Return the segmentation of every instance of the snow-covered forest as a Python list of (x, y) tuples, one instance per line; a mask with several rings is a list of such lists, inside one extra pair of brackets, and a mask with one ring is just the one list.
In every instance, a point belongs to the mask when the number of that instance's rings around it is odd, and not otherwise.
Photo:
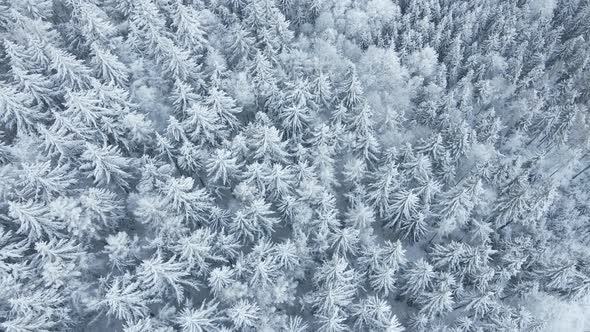
[(163, 332), (304, 332), (377, 331), (392, 332), (581, 332), (590, 329), (590, 252), (590, 0), (0, 0), (0, 332), (80, 331)]

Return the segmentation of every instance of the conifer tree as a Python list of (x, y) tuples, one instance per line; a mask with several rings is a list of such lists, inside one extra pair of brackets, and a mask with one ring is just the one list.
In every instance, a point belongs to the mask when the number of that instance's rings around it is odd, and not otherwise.
[(303, 134), (305, 130), (309, 125), (311, 118), (307, 109), (302, 103), (294, 104), (293, 106), (285, 108), (281, 111), (280, 117), (282, 120), (282, 125), (285, 129), (287, 133), (294, 137), (299, 137)]
[(215, 295), (219, 294), (228, 287), (232, 285), (235, 281), (233, 277), (235, 273), (227, 266), (218, 267), (213, 269), (210, 273), (208, 279), (208, 284), (211, 289)]
[(111, 146), (105, 146), (101, 147), (91, 144), (87, 144), (86, 149), (81, 157), (84, 162), (81, 167), (82, 170), (89, 172), (94, 179), (94, 183), (103, 186), (111, 183), (112, 182), (122, 187), (128, 187), (129, 185), (128, 180), (132, 177), (127, 170), (129, 167), (129, 160), (121, 155), (120, 151), (117, 147)]
[(182, 124), (190, 138), (195, 144), (201, 145), (203, 144), (216, 145), (219, 138), (225, 136), (224, 127), (220, 122), (219, 116), (216, 113), (210, 112), (203, 105), (196, 105), (187, 110), (188, 117)]
[(16, 89), (26, 95), (31, 97), (33, 102), (37, 105), (53, 105), (55, 96), (54, 85), (50, 78), (37, 73), (31, 73), (24, 69), (22, 69), (18, 66), (13, 66), (10, 72), (11, 72)]
[(209, 92), (209, 97), (205, 100), (205, 104), (212, 109), (213, 112), (215, 112), (223, 124), (229, 127), (234, 129), (238, 127), (240, 123), (236, 116), (236, 115), (242, 111), (236, 106), (236, 103), (233, 98), (226, 94), (223, 90), (219, 90), (213, 87)]
[(198, 189), (194, 187), (194, 181), (192, 178), (182, 177), (177, 178), (170, 178), (162, 187), (161, 192), (165, 204), (170, 206), (175, 212), (183, 215), (187, 220), (198, 221), (204, 221), (206, 218), (206, 214), (212, 206), (212, 199), (205, 189)]
[(585, 1), (417, 1), (231, 0), (104, 0), (0, 0), (0, 330), (13, 332), (89, 330), (152, 331), (403, 331), (399, 316), (411, 331), (536, 331), (569, 327), (571, 314), (590, 293), (587, 220), (590, 213), (587, 164), (590, 127), (586, 114), (590, 45), (586, 42), (589, 12)]
[(454, 301), (451, 290), (445, 288), (441, 288), (432, 292), (425, 293), (422, 300), (422, 308), (420, 312), (430, 317), (446, 313), (453, 309)]
[(231, 152), (225, 149), (216, 149), (216, 154), (212, 156), (206, 164), (208, 170), (208, 174), (214, 182), (220, 181), (224, 185), (230, 182), (230, 178), (239, 176), (238, 170), (238, 166), (236, 158), (231, 155)]
[(196, 93), (194, 88), (189, 84), (180, 80), (175, 80), (174, 84), (174, 88), (171, 92), (171, 99), (174, 109), (177, 114), (186, 114), (186, 111), (192, 107), (193, 105), (197, 104), (200, 99), (200, 95)]
[(102, 297), (91, 305), (99, 310), (104, 310), (108, 316), (112, 316), (118, 319), (126, 321), (136, 321), (149, 315), (149, 309), (146, 302), (146, 293), (140, 289), (139, 283), (131, 280), (129, 274), (124, 276), (114, 278), (106, 288)]
[(418, 261), (414, 263), (405, 271), (403, 275), (404, 285), (403, 293), (412, 297), (416, 297), (431, 286), (435, 275), (434, 271), (432, 266), (423, 259), (419, 259)]
[(46, 236), (59, 236), (59, 232), (64, 226), (63, 224), (55, 220), (49, 215), (47, 207), (44, 204), (31, 200), (24, 202), (8, 202), (9, 212), (8, 214), (18, 226), (17, 233), (26, 235), (30, 241), (38, 240)]
[(197, 288), (197, 284), (191, 280), (187, 280), (190, 275), (185, 264), (176, 262), (176, 257), (172, 257), (166, 261), (158, 253), (150, 259), (144, 260), (137, 270), (137, 278), (140, 283), (142, 288), (149, 292), (159, 295), (171, 290), (178, 302), (184, 301), (185, 295), (184, 287)]
[(240, 329), (256, 328), (260, 319), (259, 313), (260, 309), (257, 305), (252, 303), (247, 300), (240, 300), (239, 302), (235, 303), (232, 307), (228, 309), (228, 316), (233, 325), (237, 328)]
[(77, 183), (75, 171), (71, 170), (71, 165), (65, 164), (56, 167), (52, 167), (51, 162), (47, 161), (42, 163), (22, 163), (22, 172), (19, 176), (19, 180), (15, 184), (20, 187), (22, 197), (44, 198), (47, 202), (51, 198), (67, 192), (71, 187)]
[(122, 63), (107, 49), (102, 48), (98, 43), (92, 43), (91, 48), (91, 56), (92, 54), (91, 64), (95, 74), (107, 84), (114, 84), (122, 87), (125, 86), (128, 80), (129, 72), (127, 66)]
[(253, 50), (255, 40), (247, 30), (242, 27), (239, 23), (235, 23), (229, 30), (228, 39), (227, 43), (229, 48), (232, 60), (239, 63), (243, 59), (247, 57)]
[(405, 220), (410, 220), (416, 216), (419, 199), (417, 195), (412, 191), (403, 190), (395, 194), (394, 193), (393, 202), (391, 208), (391, 219), (386, 223), (386, 227), (395, 228), (402, 218)]
[(219, 322), (222, 317), (215, 317), (218, 305), (218, 303), (203, 301), (199, 308), (186, 308), (180, 313), (176, 319), (176, 323), (180, 326), (183, 332), (203, 332), (209, 330), (215, 330), (220, 328)]
[(364, 93), (362, 85), (359, 79), (355, 68), (351, 68), (347, 73), (347, 77), (343, 84), (342, 91), (342, 101), (345, 106), (349, 108), (353, 108), (358, 106), (362, 103)]
[(0, 87), (0, 109), (1, 115), (0, 119), (3, 125), (9, 128), (17, 129), (17, 131), (25, 134), (32, 131), (37, 123), (43, 120), (45, 116), (33, 107), (33, 101), (30, 96), (23, 93), (20, 93), (13, 88), (2, 84)]
[(63, 88), (77, 90), (84, 89), (90, 87), (92, 82), (91, 70), (79, 60), (67, 52), (52, 46), (47, 46), (47, 53), (49, 56), (51, 62), (49, 68), (55, 72), (55, 81)]
[(198, 18), (198, 14), (192, 8), (179, 3), (171, 6), (173, 8), (172, 21), (172, 25), (175, 29), (175, 35), (180, 45), (198, 54), (199, 51), (207, 47), (206, 33), (202, 28)]

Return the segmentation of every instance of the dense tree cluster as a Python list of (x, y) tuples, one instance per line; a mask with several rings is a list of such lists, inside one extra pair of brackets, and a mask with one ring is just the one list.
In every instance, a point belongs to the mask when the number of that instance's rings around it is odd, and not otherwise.
[(548, 322), (527, 305), (541, 293), (573, 303), (590, 297), (590, 120), (587, 113), (590, 94), (590, 0), (0, 0), (0, 329), (7, 332), (80, 331), (166, 332), (245, 331), (380, 331), (517, 332), (541, 331)]

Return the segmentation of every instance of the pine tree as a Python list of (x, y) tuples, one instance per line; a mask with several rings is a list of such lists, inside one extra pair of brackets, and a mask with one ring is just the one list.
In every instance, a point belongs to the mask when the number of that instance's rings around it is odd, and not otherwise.
[(340, 229), (336, 229), (334, 233), (330, 234), (330, 241), (336, 255), (340, 255), (345, 257), (349, 254), (354, 255), (358, 252), (358, 247), (360, 231), (354, 228), (350, 227), (345, 227)]
[(344, 166), (343, 174), (349, 182), (356, 185), (362, 183), (364, 178), (367, 173), (367, 166), (363, 159), (354, 158), (349, 160), (348, 160)]
[(36, 331), (50, 332), (54, 327), (55, 329), (56, 323), (51, 321), (50, 315), (46, 314), (32, 314), (30, 313), (26, 315), (17, 316), (16, 318), (7, 320), (1, 323), (0, 324), (7, 332)]
[(125, 321), (136, 321), (149, 315), (149, 309), (146, 302), (146, 293), (140, 289), (140, 283), (131, 281), (129, 275), (125, 275), (121, 277), (115, 277), (108, 286), (101, 298), (92, 305), (99, 310), (106, 310), (107, 316), (113, 316), (118, 319)]
[(84, 171), (91, 172), (90, 176), (94, 177), (94, 183), (103, 186), (110, 184), (112, 182), (122, 187), (127, 188), (129, 184), (128, 180), (132, 179), (132, 175), (128, 173), (127, 169), (130, 167), (129, 159), (122, 156), (120, 151), (117, 147), (106, 145), (102, 147), (87, 143), (85, 152), (80, 156), (84, 162), (80, 168)]
[(373, 133), (369, 133), (361, 136), (357, 136), (356, 140), (353, 145), (353, 150), (355, 154), (358, 158), (363, 158), (364, 161), (372, 165), (375, 163), (380, 152), (380, 146), (377, 137)]
[[(12, 68), (10, 70), (31, 71), (35, 71), (41, 68), (45, 68), (48, 64), (49, 60), (44, 53), (42, 58), (35, 58), (32, 50), (28, 49), (23, 45), (18, 43), (13, 42), (7, 39), (5, 39), (3, 44), (7, 59)], [(39, 62), (34, 61), (39, 59)]]
[(434, 162), (439, 162), (443, 159), (446, 150), (444, 145), (442, 136), (439, 134), (428, 139), (422, 141), (421, 144), (416, 147), (416, 150), (418, 153), (427, 154), (431, 157)]
[[(264, 288), (270, 285), (272, 285), (278, 276), (278, 265), (274, 259), (268, 254), (265, 254), (264, 257), (255, 257), (258, 255), (254, 255), (254, 257), (248, 257), (252, 259), (250, 262), (251, 269), (251, 273), (249, 284), (253, 287), (259, 287)], [(256, 246), (254, 249), (256, 250)]]
[(177, 178), (170, 178), (163, 186), (161, 190), (163, 197), (164, 203), (172, 208), (175, 212), (184, 216), (187, 220), (202, 221), (206, 220), (206, 213), (212, 208), (212, 199), (205, 189), (198, 189), (194, 188), (194, 181), (192, 178), (182, 177)]
[(316, 170), (318, 179), (320, 184), (327, 188), (328, 188), (336, 184), (335, 163), (334, 155), (336, 151), (334, 145), (320, 144), (315, 152), (314, 158), (312, 162), (313, 166)]
[(405, 255), (406, 251), (399, 240), (395, 241), (397, 242), (387, 241), (382, 249), (383, 261), (384, 266), (391, 267), (395, 269), (398, 269), (406, 264), (408, 261)]
[(368, 187), (368, 192), (369, 200), (374, 208), (378, 211), (379, 216), (384, 217), (391, 209), (390, 204), (394, 189), (398, 186), (398, 173), (397, 168), (393, 165), (389, 164), (389, 165), (380, 166), (374, 177)]
[(76, 24), (79, 31), (86, 40), (87, 45), (95, 41), (102, 43), (107, 43), (109, 39), (115, 34), (115, 27), (109, 22), (107, 14), (98, 6), (91, 3), (72, 1), (71, 3), (73, 6), (72, 15), (77, 24)]
[(341, 310), (336, 310), (326, 315), (322, 314), (315, 315), (319, 325), (318, 331), (325, 332), (340, 332), (348, 330), (348, 327), (345, 322), (347, 318)]
[(492, 214), (495, 218), (495, 223), (500, 230), (516, 220), (523, 219), (525, 212), (529, 210), (528, 198), (530, 193), (525, 182), (519, 177), (506, 188), (503, 191), (503, 195), (500, 196), (498, 200), (495, 208)]
[(266, 194), (266, 185), (268, 181), (267, 177), (270, 172), (269, 169), (269, 163), (254, 162), (246, 166), (246, 170), (244, 171), (243, 176), (244, 184), (251, 186), (257, 191), (262, 194)]
[(263, 126), (255, 128), (253, 135), (252, 133), (251, 148), (255, 151), (253, 151), (255, 159), (266, 161), (275, 161), (280, 162), (284, 161), (287, 156), (286, 147), (286, 142), (281, 140), (281, 133), (274, 127)]
[(48, 129), (39, 126), (39, 133), (42, 140), (42, 149), (48, 158), (57, 157), (59, 162), (70, 160), (80, 153), (81, 153), (84, 148), (80, 141), (75, 137), (75, 133), (69, 132), (65, 127), (58, 128), (52, 127)]
[(231, 152), (225, 149), (217, 149), (215, 154), (211, 157), (205, 165), (207, 169), (208, 175), (212, 180), (214, 182), (220, 182), (224, 185), (228, 184), (231, 178), (239, 177), (239, 170), (236, 158), (232, 156)]
[(274, 81), (273, 74), (273, 68), (271, 63), (267, 57), (264, 54), (257, 50), (255, 55), (248, 68), (249, 73), (252, 80), (257, 89), (258, 94), (264, 96), (266, 91), (267, 91)]
[(0, 271), (8, 272), (13, 268), (12, 266), (18, 264), (10, 261), (12, 260), (17, 261), (24, 257), (26, 252), (29, 248), (25, 239), (21, 239), (15, 236), (13, 232), (9, 230), (5, 230), (2, 226), (0, 229), (0, 247), (2, 250), (0, 254)]
[(194, 105), (198, 103), (200, 99), (200, 95), (196, 93), (194, 87), (187, 83), (180, 80), (175, 80), (174, 85), (173, 91), (171, 91), (170, 96), (171, 101), (177, 114), (186, 114), (187, 110), (191, 108)]
[(363, 203), (356, 203), (346, 214), (346, 223), (355, 228), (361, 230), (368, 229), (373, 225), (376, 220), (376, 218), (372, 208)]
[(110, 235), (106, 240), (107, 244), (104, 248), (104, 252), (107, 253), (109, 259), (109, 263), (114, 267), (120, 270), (124, 270), (128, 266), (132, 264), (134, 260), (134, 251), (133, 247), (137, 246), (137, 238), (130, 240), (128, 234), (124, 232), (120, 232), (115, 235)]
[(276, 246), (276, 253), (279, 266), (289, 271), (296, 271), (301, 265), (301, 260), (302, 260), (299, 256), (300, 252), (295, 243), (290, 239), (288, 239), (282, 243), (281, 243)]
[(151, 120), (147, 119), (146, 114), (136, 112), (126, 113), (121, 122), (122, 125), (125, 129), (126, 135), (125, 139), (122, 139), (124, 145), (127, 146), (132, 145), (146, 146), (151, 143), (151, 137), (154, 130)]
[(474, 241), (479, 241), (486, 244), (490, 241), (490, 237), (494, 232), (494, 230), (489, 223), (483, 222), (484, 221), (473, 220), (470, 231), (472, 237)]
[(228, 309), (227, 314), (231, 322), (236, 328), (241, 329), (256, 328), (260, 319), (260, 308), (254, 303), (252, 303), (247, 300), (241, 300)]
[(140, 0), (130, 6), (129, 19), (129, 42), (143, 52), (155, 55), (156, 49), (155, 47), (165, 28), (165, 20), (159, 11), (156, 5), (152, 1), (144, 0)]
[(209, 90), (209, 96), (206, 98), (205, 103), (212, 111), (216, 113), (219, 118), (224, 125), (230, 128), (235, 129), (239, 126), (240, 123), (236, 116), (236, 115), (242, 111), (236, 106), (235, 100), (223, 91), (214, 87)]
[(383, 296), (387, 296), (391, 293), (396, 289), (395, 285), (397, 278), (396, 271), (397, 273), (397, 268), (393, 267), (383, 266), (379, 266), (369, 277), (369, 282), (373, 290), (383, 295)]
[(294, 178), (292, 174), (290, 169), (283, 166), (279, 164), (273, 164), (271, 171), (267, 175), (265, 180), (266, 180), (265, 186), (269, 191), (273, 199), (284, 197), (291, 194), (294, 182)]
[(419, 200), (418, 196), (412, 191), (402, 190), (394, 194), (393, 201), (391, 206), (390, 219), (386, 222), (386, 226), (390, 228), (394, 228), (403, 220), (411, 220), (416, 217)]
[(235, 282), (234, 277), (234, 271), (228, 266), (224, 265), (224, 266), (214, 268), (210, 273), (208, 279), (208, 284), (212, 291), (214, 295), (218, 296), (221, 293)]
[(390, 305), (384, 300), (376, 296), (371, 296), (361, 300), (359, 304), (353, 306), (353, 314), (357, 317), (354, 326), (361, 331), (363, 328), (368, 329), (381, 329), (386, 330), (389, 328), (399, 327), (399, 323), (397, 323), (397, 318), (392, 314)]
[(162, 324), (158, 322), (158, 321), (151, 318), (143, 318), (145, 319), (140, 319), (135, 322), (127, 322), (123, 328), (123, 332), (138, 332), (148, 330), (152, 330), (157, 327), (158, 328), (160, 328)]
[(304, 332), (308, 331), (308, 324), (304, 322), (302, 318), (299, 316), (289, 316), (285, 327), (284, 328), (286, 332)]
[(290, 134), (293, 137), (300, 137), (305, 131), (308, 127), (312, 119), (309, 110), (302, 103), (298, 103), (286, 108), (282, 109), (279, 116), (282, 121), (282, 125), (286, 132)]
[(14, 65), (10, 71), (12, 75), (15, 86), (17, 90), (27, 96), (31, 97), (33, 102), (37, 105), (53, 105), (56, 94), (54, 90), (54, 85), (50, 78), (36, 73), (30, 73), (23, 69)]
[(345, 106), (343, 102), (341, 102), (331, 111), (330, 116), (331, 114), (331, 120), (334, 125), (338, 125), (339, 124), (341, 125), (348, 124), (352, 115), (350, 113), (350, 109)]
[(447, 268), (453, 272), (458, 271), (464, 263), (466, 252), (467, 254), (467, 245), (457, 242), (453, 241), (449, 243), (442, 245), (438, 244), (434, 244), (430, 256), (433, 262), (435, 267), (440, 268)]
[(419, 259), (419, 260), (412, 264), (402, 275), (404, 281), (403, 294), (408, 295), (412, 297), (416, 297), (431, 286), (434, 278), (435, 277), (435, 273), (432, 266), (423, 259)]
[(385, 331), (388, 332), (402, 332), (406, 330), (399, 322), (396, 316), (394, 315), (392, 315), (390, 319), (385, 325)]
[(422, 306), (420, 313), (424, 314), (430, 317), (441, 315), (448, 312), (452, 311), (454, 303), (453, 295), (450, 289), (443, 287), (443, 288), (428, 292), (424, 294), (421, 300)]
[(474, 131), (469, 126), (469, 125), (464, 121), (459, 124), (455, 124), (451, 126), (447, 129), (445, 133), (447, 137), (447, 145), (446, 143), (447, 150), (454, 161), (464, 156), (468, 152), (471, 147), (473, 143), (473, 139), (475, 135)]
[(346, 74), (346, 79), (343, 83), (341, 90), (342, 97), (342, 101), (345, 106), (352, 109), (360, 105), (363, 98), (364, 91), (356, 70), (353, 66)]
[(312, 94), (314, 97), (317, 105), (321, 105), (326, 106), (330, 105), (333, 97), (332, 86), (329, 76), (325, 74), (320, 70), (317, 76), (312, 83)]
[(403, 239), (408, 239), (412, 242), (417, 242), (426, 234), (428, 227), (428, 223), (426, 217), (423, 213), (418, 213), (416, 216), (410, 219), (405, 219), (401, 221), (400, 230)]
[(185, 130), (193, 142), (198, 145), (208, 144), (213, 146), (216, 145), (218, 139), (225, 136), (224, 127), (220, 122), (219, 116), (216, 113), (208, 111), (206, 107), (197, 104), (186, 111), (188, 116), (188, 117), (182, 124)]
[[(177, 153), (177, 158), (176, 160), (179, 167), (186, 172), (195, 172), (202, 167), (202, 157), (199, 148), (195, 145), (189, 141), (185, 141), (180, 148)], [(173, 145), (166, 145), (167, 142), (163, 142), (161, 146), (161, 153), (167, 155), (169, 159), (174, 160), (172, 149), (173, 149)]]
[(120, 200), (115, 193), (103, 188), (90, 188), (81, 194), (80, 199), (80, 203), (89, 217), (94, 221), (98, 221), (102, 224), (109, 227), (115, 226), (119, 220), (123, 217), (123, 208)]
[(58, 236), (64, 225), (58, 221), (54, 220), (49, 214), (47, 208), (44, 204), (31, 200), (24, 202), (8, 202), (9, 212), (8, 214), (19, 227), (16, 233), (26, 235), (30, 241), (33, 241), (41, 239), (45, 236)]
[(188, 266), (195, 268), (200, 273), (205, 273), (209, 271), (211, 262), (221, 261), (225, 260), (215, 254), (212, 242), (216, 235), (207, 228), (198, 229), (189, 236), (185, 236), (179, 239), (172, 249), (178, 254), (179, 260), (188, 262)]
[(468, 298), (469, 299), (465, 308), (469, 311), (471, 310), (476, 317), (484, 317), (493, 314), (497, 307), (497, 304), (495, 300), (496, 294), (491, 291), (487, 291), (487, 292), (471, 294)]
[(576, 300), (581, 300), (587, 297), (590, 293), (590, 278), (584, 275), (581, 275), (574, 279), (572, 290), (568, 292), (568, 296)]
[(111, 53), (110, 50), (103, 48), (96, 43), (92, 43), (91, 48), (91, 64), (95, 74), (106, 84), (114, 84), (123, 87), (127, 84), (129, 73), (127, 66), (119, 61), (116, 56)]
[[(463, 185), (459, 185), (446, 192), (441, 194), (441, 198), (438, 204), (439, 208), (438, 215), (441, 219), (442, 228), (447, 227), (451, 230), (458, 226), (465, 225), (477, 201), (477, 197), (481, 191), (479, 178), (471, 178)], [(444, 230), (444, 232), (448, 232), (448, 230)]]
[(60, 261), (74, 261), (82, 257), (85, 253), (82, 247), (74, 240), (67, 240), (63, 239), (57, 240), (54, 238), (46, 242), (37, 242), (35, 245), (35, 251), (38, 253), (34, 256), (45, 263), (47, 262)]
[(180, 312), (175, 321), (179, 325), (183, 332), (202, 332), (220, 329), (220, 323), (221, 317), (216, 317), (218, 304), (212, 301), (206, 302), (204, 300), (199, 308), (194, 308), (186, 307)]
[(13, 88), (2, 84), (0, 87), (0, 119), (5, 126), (16, 129), (18, 132), (26, 134), (33, 131), (34, 127), (44, 119), (46, 116), (33, 106), (33, 102), (29, 95), (18, 92)]
[(279, 221), (274, 215), (274, 214), (269, 203), (267, 203), (262, 199), (255, 199), (247, 206), (237, 212), (233, 219), (233, 223), (229, 227), (243, 239), (247, 239), (252, 240), (256, 237), (264, 235), (271, 235), (275, 226)]
[(417, 314), (412, 314), (409, 318), (408, 323), (408, 327), (414, 329), (414, 330), (423, 332), (429, 330), (427, 329), (430, 325), (431, 320), (426, 316), (424, 314), (416, 313)]
[(205, 35), (206, 34), (201, 25), (198, 18), (198, 13), (190, 7), (189, 7), (179, 3), (173, 5), (172, 25), (175, 29), (175, 35), (177, 40), (181, 46), (198, 54), (199, 51), (207, 47), (207, 41)]
[(67, 193), (70, 188), (77, 183), (76, 172), (72, 170), (70, 164), (65, 164), (52, 167), (51, 162), (48, 161), (40, 163), (23, 163), (21, 173), (16, 184), (20, 189), (20, 195), (23, 197), (32, 197), (35, 199), (42, 197), (47, 201), (51, 198), (61, 194)]
[(351, 118), (351, 124), (352, 129), (356, 135), (362, 137), (366, 137), (373, 133), (374, 122), (373, 121), (373, 112), (369, 105), (366, 103), (361, 106), (359, 106), (358, 110), (354, 112)]
[(229, 50), (230, 58), (233, 61), (237, 63), (241, 62), (242, 59), (247, 58), (254, 48), (255, 40), (250, 34), (248, 30), (244, 29), (240, 24), (234, 24), (229, 30), (228, 38), (227, 42)]
[(51, 46), (47, 46), (47, 52), (51, 61), (50, 68), (51, 70), (55, 71), (55, 80), (62, 88), (67, 89), (80, 90), (89, 88), (92, 82), (91, 69), (86, 66), (79, 60), (65, 51)]
[(162, 65), (162, 70), (165, 75), (173, 80), (188, 80), (189, 78), (193, 79), (199, 77), (199, 66), (194, 62), (190, 52), (183, 48), (176, 46), (172, 40), (164, 37), (156, 38), (156, 44), (154, 49), (156, 53), (156, 60), (161, 67)]
[(113, 115), (110, 110), (103, 106), (101, 101), (95, 93), (91, 90), (84, 90), (86, 91), (74, 92), (68, 92), (65, 96), (66, 102), (65, 104), (66, 108), (63, 114), (70, 119), (80, 122), (91, 128), (102, 128), (106, 118)]
[(197, 284), (189, 279), (189, 273), (186, 265), (176, 261), (176, 257), (172, 257), (166, 262), (159, 252), (156, 255), (149, 259), (142, 262), (137, 271), (137, 278), (143, 289), (158, 296), (162, 295), (171, 290), (178, 302), (184, 301), (185, 295), (184, 287), (190, 287), (197, 290)]

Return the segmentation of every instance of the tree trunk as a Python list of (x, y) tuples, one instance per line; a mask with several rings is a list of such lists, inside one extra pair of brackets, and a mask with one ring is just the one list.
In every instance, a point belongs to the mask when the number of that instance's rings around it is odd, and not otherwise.
[(575, 175), (572, 178), (572, 180), (576, 179), (579, 176), (589, 169), (590, 169), (590, 165), (589, 165), (583, 169)]

